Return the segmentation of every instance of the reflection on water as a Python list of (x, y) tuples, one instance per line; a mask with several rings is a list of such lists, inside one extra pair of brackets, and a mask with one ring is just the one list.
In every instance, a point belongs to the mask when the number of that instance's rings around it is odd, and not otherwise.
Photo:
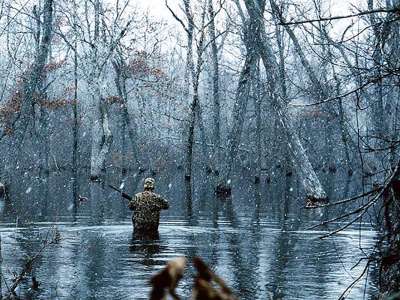
[[(171, 259), (183, 255), (190, 260), (199, 255), (209, 264), (211, 268), (225, 279), (241, 299), (336, 299), (348, 285), (359, 275), (363, 268), (363, 263), (353, 269), (351, 267), (363, 256), (361, 248), (365, 251), (374, 246), (375, 234), (367, 224), (350, 229), (325, 241), (318, 239), (327, 231), (309, 231), (304, 229), (338, 212), (331, 211), (324, 212), (301, 210), (303, 196), (299, 194), (299, 182), (293, 177), (285, 177), (280, 181), (263, 182), (256, 186), (244, 177), (235, 180), (232, 198), (224, 201), (215, 199), (209, 183), (196, 184), (192, 206), (188, 209), (180, 176), (158, 177), (157, 191), (169, 199), (171, 208), (162, 214), (159, 237), (139, 239), (133, 236), (129, 211), (124, 200), (104, 185), (98, 185), (81, 182), (79, 193), (89, 199), (76, 209), (70, 209), (75, 200), (70, 186), (65, 184), (65, 175), (57, 174), (50, 177), (49, 192), (45, 195), (31, 179), (18, 180), (10, 186), (10, 197), (13, 201), (4, 207), (0, 229), (3, 261), (1, 266), (6, 282), (11, 282), (12, 272), (20, 270), (26, 256), (33, 256), (41, 246), (41, 242), (51, 226), (56, 225), (61, 235), (61, 242), (48, 248), (34, 266), (33, 274), (41, 282), (40, 291), (28, 292), (30, 282), (24, 282), (18, 293), (33, 299), (146, 299), (149, 293), (149, 279)], [(339, 199), (356, 194), (356, 185), (338, 181), (343, 177), (327, 178), (331, 199)], [(360, 283), (351, 293), (349, 299), (369, 298), (376, 291), (369, 279)], [(189, 297), (194, 271), (190, 265), (177, 291), (185, 298)], [(125, 191), (131, 194), (138, 191), (139, 178), (133, 177), (126, 179)], [(3, 282), (3, 293), (7, 288)]]
[[(35, 266), (33, 273), (41, 283), (41, 290), (31, 297), (39, 299), (146, 299), (149, 292), (149, 278), (164, 266), (168, 260), (178, 256), (185, 255), (190, 259), (197, 255), (203, 257), (217, 273), (224, 277), (242, 299), (268, 299), (267, 297), (290, 299), (336, 299), (350, 281), (358, 275), (362, 267), (350, 270), (355, 261), (360, 257), (359, 244), (359, 233), (358, 229), (350, 230), (329, 240), (321, 241), (318, 237), (324, 232), (318, 231), (303, 231), (298, 229), (298, 219), (288, 219), (283, 222), (267, 218), (261, 218), (256, 222), (248, 217), (237, 217), (235, 224), (221, 214), (216, 221), (204, 219), (198, 220), (197, 225), (188, 225), (185, 219), (168, 218), (160, 226), (160, 239), (150, 240), (139, 240), (132, 236), (132, 229), (129, 222), (107, 224), (98, 226), (68, 223), (61, 223), (57, 225), (62, 237), (60, 244), (50, 246)], [(22, 265), (24, 256), (34, 254), (40, 246), (40, 241), (49, 228), (42, 223), (28, 228), (2, 228), (3, 272), (9, 283), (11, 279), (11, 270)], [(179, 292), (188, 297), (194, 270), (190, 267), (180, 285)], [(374, 233), (364, 230), (361, 247), (367, 248), (373, 244)], [(353, 291), (350, 298), (359, 299), (364, 295), (361, 288)], [(27, 281), (20, 292), (26, 295), (29, 285)], [(366, 293), (372, 292), (370, 287)]]

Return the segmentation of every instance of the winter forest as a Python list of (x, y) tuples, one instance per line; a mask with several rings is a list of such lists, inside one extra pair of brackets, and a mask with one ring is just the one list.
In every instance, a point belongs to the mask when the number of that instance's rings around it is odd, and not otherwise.
[[(0, 299), (395, 299), (400, 298), (400, 0), (0, 0)], [(139, 220), (148, 225), (154, 217), (157, 236), (138, 236)], [(169, 205), (149, 207), (151, 202), (165, 200)]]

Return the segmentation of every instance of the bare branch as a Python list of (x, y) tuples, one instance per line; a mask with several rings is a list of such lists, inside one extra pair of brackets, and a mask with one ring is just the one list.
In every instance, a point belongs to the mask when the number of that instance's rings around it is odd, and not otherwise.
[(180, 23), (185, 31), (189, 34), (190, 34), (188, 29), (187, 28), (185, 24), (176, 14), (171, 8), (168, 4), (168, 2), (169, 1), (165, 0), (165, 4), (167, 8), (171, 13), (174, 18)]
[(397, 8), (392, 8), (390, 9), (384, 8), (366, 11), (361, 12), (354, 14), (339, 16), (327, 17), (323, 17), (315, 19), (305, 20), (286, 22), (281, 22), (277, 24), (279, 25), (295, 25), (308, 23), (319, 22), (349, 18), (358, 17), (365, 15), (368, 15), (378, 13), (395, 13), (400, 14), (400, 8), (396, 7)]

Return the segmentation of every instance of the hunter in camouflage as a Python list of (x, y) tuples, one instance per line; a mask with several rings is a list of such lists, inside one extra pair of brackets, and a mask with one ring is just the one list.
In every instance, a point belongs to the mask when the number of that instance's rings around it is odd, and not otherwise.
[(144, 191), (135, 195), (133, 199), (129, 202), (128, 206), (133, 212), (132, 216), (132, 220), (134, 227), (134, 232), (141, 234), (150, 234), (158, 232), (159, 221), (160, 215), (160, 211), (164, 209), (168, 209), (169, 207), (168, 201), (164, 199), (159, 195), (154, 192), (155, 180), (152, 178), (147, 178), (144, 182)]

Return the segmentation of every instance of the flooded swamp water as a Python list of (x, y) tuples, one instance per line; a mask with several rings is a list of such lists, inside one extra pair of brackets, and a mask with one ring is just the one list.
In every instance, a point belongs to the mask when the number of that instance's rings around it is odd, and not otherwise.
[[(363, 262), (352, 268), (375, 244), (376, 233), (368, 223), (358, 224), (328, 239), (320, 240), (320, 236), (328, 232), (327, 227), (314, 230), (306, 230), (310, 226), (329, 216), (322, 212), (301, 209), (296, 200), (298, 196), (290, 187), (275, 192), (273, 202), (267, 197), (268, 191), (262, 189), (256, 198), (249, 185), (225, 201), (216, 200), (207, 190), (196, 190), (195, 201), (192, 211), (188, 211), (180, 191), (174, 190), (176, 183), (166, 180), (159, 189), (170, 201), (171, 209), (162, 214), (159, 239), (143, 241), (133, 238), (129, 210), (119, 196), (103, 187), (93, 187), (81, 192), (90, 199), (73, 214), (70, 209), (70, 195), (62, 196), (52, 184), (53, 189), (48, 193), (46, 205), (40, 202), (28, 208), (15, 204), (12, 210), (4, 210), (0, 228), (2, 253), (2, 292), (6, 292), (14, 272), (19, 273), (27, 256), (32, 256), (37, 252), (50, 229), (56, 227), (60, 234), (60, 243), (48, 246), (35, 264), (32, 272), (41, 284), (39, 291), (29, 291), (30, 281), (23, 282), (17, 291), (21, 296), (32, 299), (147, 299), (150, 290), (149, 279), (170, 260), (179, 256), (188, 257), (189, 265), (179, 286), (178, 293), (188, 300), (193, 282), (194, 271), (190, 261), (195, 256), (202, 257), (216, 273), (224, 278), (240, 299), (337, 299), (350, 283), (359, 276), (365, 266)], [(354, 288), (347, 299), (370, 299), (376, 291), (370, 275)], [(40, 200), (40, 195), (30, 191), (30, 197)], [(21, 219), (21, 215), (31, 215), (40, 217)], [(20, 219), (14, 217), (18, 209)]]

